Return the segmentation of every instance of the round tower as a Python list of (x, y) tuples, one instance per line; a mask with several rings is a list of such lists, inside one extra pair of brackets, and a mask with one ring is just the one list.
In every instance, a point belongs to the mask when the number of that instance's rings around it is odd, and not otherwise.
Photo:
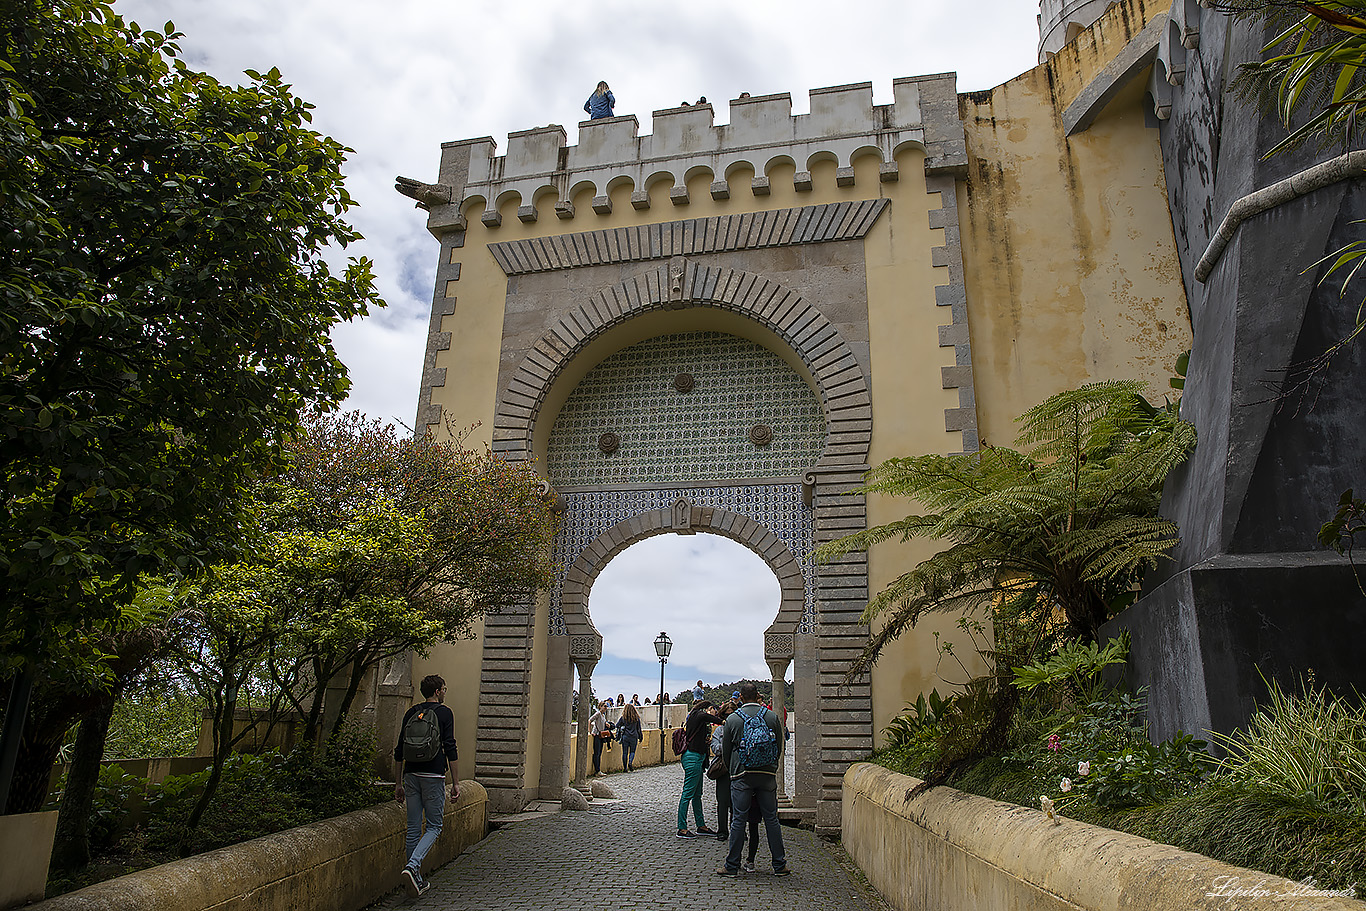
[(1115, 0), (1041, 0), (1038, 19), (1040, 37), (1038, 55), (1038, 61), (1042, 63), (1071, 41), (1083, 30), (1095, 22)]

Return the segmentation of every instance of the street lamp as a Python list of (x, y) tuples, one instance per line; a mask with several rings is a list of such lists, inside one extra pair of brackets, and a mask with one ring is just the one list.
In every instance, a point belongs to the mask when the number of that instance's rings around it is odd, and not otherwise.
[(664, 763), (665, 759), (664, 746), (664, 718), (665, 666), (673, 644), (665, 632), (661, 631), (658, 637), (653, 641), (661, 666), (661, 680), (658, 700), (660, 743), (660, 765)]

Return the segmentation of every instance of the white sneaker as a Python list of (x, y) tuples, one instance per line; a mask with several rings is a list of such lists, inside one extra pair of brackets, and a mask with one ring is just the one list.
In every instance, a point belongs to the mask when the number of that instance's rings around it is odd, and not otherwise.
[(748, 873), (755, 873), (756, 869), (754, 863), (750, 861), (746, 861), (742, 866), (743, 872)]

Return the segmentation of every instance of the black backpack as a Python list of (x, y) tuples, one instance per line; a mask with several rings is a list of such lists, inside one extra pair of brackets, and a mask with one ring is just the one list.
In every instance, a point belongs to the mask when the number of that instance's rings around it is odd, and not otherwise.
[(425, 703), (410, 716), (404, 725), (401, 738), (402, 757), (405, 762), (423, 763), (434, 759), (441, 751), (441, 728), (437, 710), (438, 703)]

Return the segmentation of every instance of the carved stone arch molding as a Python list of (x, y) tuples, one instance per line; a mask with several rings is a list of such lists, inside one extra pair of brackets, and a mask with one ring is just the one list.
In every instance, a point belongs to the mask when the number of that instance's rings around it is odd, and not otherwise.
[[(763, 555), (778, 574), (783, 593), (778, 617), (765, 633), (765, 660), (775, 672), (795, 660), (795, 676), (810, 683), (796, 694), (799, 714), (816, 722), (796, 727), (797, 800), (814, 805), (817, 829), (839, 829), (843, 775), (849, 764), (873, 750), (870, 682), (836, 683), (868, 638), (860, 617), (868, 599), (867, 554), (853, 553), (818, 568), (812, 584), (817, 627), (814, 635), (798, 634), (806, 599), (800, 563), (767, 529), (739, 514), (689, 505), (688, 530), (680, 529), (672, 506), (639, 514), (603, 534), (575, 560), (559, 592), (568, 636), (549, 636), (546, 669), (545, 724), (541, 740), (539, 785), (527, 773), (528, 688), (531, 684), (536, 611), (531, 607), (486, 619), (483, 647), (477, 760), (479, 780), (487, 787), (496, 810), (518, 811), (529, 797), (557, 797), (568, 779), (568, 714), (572, 684), (570, 664), (590, 675), (603, 641), (586, 614), (587, 595), (598, 570), (619, 550), (649, 534), (705, 530), (731, 537)], [(511, 463), (532, 460), (536, 426), (550, 392), (566, 369), (597, 339), (615, 327), (655, 311), (711, 306), (756, 322), (800, 359), (816, 389), (826, 422), (825, 448), (802, 482), (813, 515), (813, 543), (818, 545), (866, 527), (866, 498), (854, 491), (867, 468), (872, 419), (868, 378), (847, 341), (813, 301), (771, 279), (742, 270), (706, 264), (681, 253), (661, 253), (637, 275), (594, 292), (563, 311), (524, 356), (501, 391), (494, 421), (492, 449)], [(811, 241), (860, 237), (887, 201), (877, 200), (865, 212), (835, 208), (821, 217), (833, 233)], [(498, 260), (509, 275), (575, 266), (547, 254), (549, 265), (514, 267), (503, 261), (519, 253), (513, 242)], [(646, 254), (628, 245), (613, 262), (641, 261)], [(612, 243), (592, 250), (612, 252)]]
[(780, 585), (780, 605), (775, 619), (764, 633), (765, 660), (792, 659), (794, 651), (794, 639), (805, 606), (805, 583), (800, 562), (773, 532), (750, 518), (719, 508), (697, 506), (681, 498), (672, 507), (645, 511), (608, 529), (584, 549), (569, 570), (561, 590), (561, 603), (571, 643), (595, 641), (600, 658), (602, 638), (592, 623), (587, 608), (591, 588), (600, 571), (621, 551), (643, 539), (665, 533), (712, 533), (732, 539), (758, 554), (776, 575)]
[(528, 352), (501, 395), (493, 429), (493, 450), (511, 462), (524, 461), (532, 458), (532, 435), (546, 396), (561, 372), (596, 338), (610, 328), (651, 311), (696, 306), (712, 306), (743, 315), (772, 331), (801, 359), (814, 379), (827, 422), (826, 444), (816, 469), (864, 466), (871, 436), (871, 406), (867, 378), (844, 338), (815, 305), (771, 279), (736, 269), (703, 265), (678, 255), (653, 269), (603, 289), (563, 314)]

